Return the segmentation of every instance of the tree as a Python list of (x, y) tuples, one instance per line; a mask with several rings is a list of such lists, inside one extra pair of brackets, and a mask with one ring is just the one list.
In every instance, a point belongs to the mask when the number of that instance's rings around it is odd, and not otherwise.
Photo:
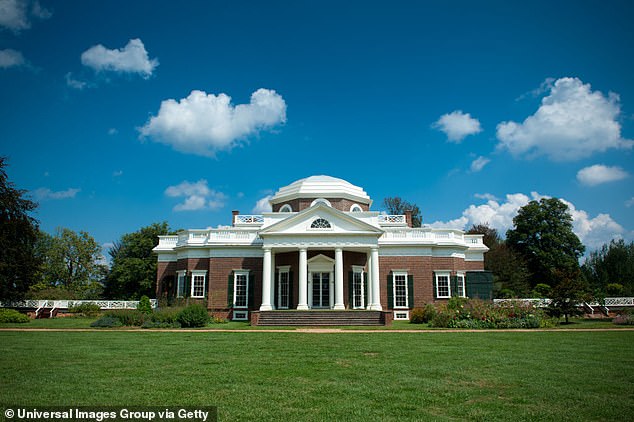
[(109, 250), (112, 261), (111, 270), (106, 281), (105, 293), (107, 297), (120, 299), (129, 298), (138, 298), (144, 295), (155, 298), (155, 283), (157, 271), (157, 260), (152, 250), (158, 243), (158, 236), (169, 234), (170, 230), (167, 222), (154, 223), (135, 232), (126, 234)]
[(41, 234), (38, 243), (38, 252), (42, 255), (43, 263), (41, 271), (41, 283), (34, 290), (45, 290), (53, 289), (60, 290), (62, 294), (79, 298), (94, 298), (99, 295), (101, 288), (101, 281), (106, 274), (105, 266), (99, 262), (102, 260), (101, 247), (86, 231), (75, 232), (66, 228), (58, 228), (54, 237), (45, 233)]
[(508, 245), (525, 259), (532, 276), (532, 287), (538, 283), (546, 283), (555, 288), (561, 278), (556, 272), (573, 273), (579, 270), (578, 260), (586, 249), (572, 230), (572, 218), (566, 205), (557, 198), (543, 198), (539, 201), (532, 201), (520, 209), (517, 215), (513, 220), (514, 228), (508, 230), (506, 236)]
[(397, 215), (403, 215), (407, 211), (412, 211), (412, 227), (421, 227), (422, 221), (422, 217), (420, 214), (420, 209), (416, 204), (412, 204), (404, 200), (399, 197), (389, 197), (384, 199), (383, 204), (388, 214)]
[(496, 296), (500, 297), (505, 296), (526, 297), (530, 290), (530, 273), (524, 258), (508, 246), (505, 241), (501, 239), (496, 229), (490, 227), (485, 223), (483, 224), (473, 225), (467, 232), (467, 234), (484, 234), (483, 241), (489, 250), (484, 256), (484, 269), (492, 272), (494, 277), (494, 288)]
[[(627, 244), (621, 239), (619, 240), (613, 240), (608, 244), (603, 245), (601, 249), (591, 253), (582, 266), (582, 271), (591, 288), (597, 290), (601, 291), (608, 295), (612, 295), (616, 294), (626, 296), (634, 296), (634, 242)], [(618, 284), (622, 286), (620, 294), (618, 287), (611, 284)]]
[(15, 300), (22, 299), (28, 290), (29, 286), (34, 283), (40, 264), (38, 257), (35, 253), (35, 246), (38, 230), (38, 221), (29, 215), (38, 205), (25, 197), (26, 192), (15, 188), (13, 183), (9, 182), (6, 172), (6, 157), (0, 157), (0, 300)]
[(551, 291), (550, 297), (551, 302), (548, 306), (547, 311), (550, 315), (559, 318), (564, 315), (566, 325), (569, 323), (569, 317), (583, 314), (583, 309), (579, 306), (587, 299), (586, 294), (587, 290), (585, 285), (583, 284), (580, 270), (558, 269), (553, 271), (554, 278), (557, 280), (557, 285)]

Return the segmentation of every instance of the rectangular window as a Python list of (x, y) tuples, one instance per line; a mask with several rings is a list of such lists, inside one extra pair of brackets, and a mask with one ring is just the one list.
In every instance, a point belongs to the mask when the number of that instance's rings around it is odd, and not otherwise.
[(234, 308), (244, 308), (248, 307), (248, 271), (235, 271), (234, 276)]
[(185, 271), (178, 271), (177, 274), (177, 282), (176, 297), (180, 298), (185, 296)]
[(394, 308), (408, 308), (408, 299), (407, 276), (407, 272), (395, 272), (393, 280), (394, 280)]
[(192, 273), (191, 296), (193, 298), (204, 298), (205, 294), (206, 271), (198, 271), (194, 270)]
[(449, 298), (451, 294), (450, 287), (450, 276), (449, 272), (445, 273), (436, 273), (435, 278), (436, 276), (436, 294), (437, 298)]
[(360, 270), (355, 269), (353, 273), (353, 309), (361, 309), (365, 307), (364, 287), (363, 272)]
[(457, 277), (456, 290), (457, 288), (457, 295), (461, 297), (466, 297), (465, 288), (465, 279), (464, 274), (463, 274), (458, 273), (456, 277)]

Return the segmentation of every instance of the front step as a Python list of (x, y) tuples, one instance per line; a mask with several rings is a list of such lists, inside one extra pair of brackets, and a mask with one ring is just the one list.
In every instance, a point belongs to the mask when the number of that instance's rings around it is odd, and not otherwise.
[(322, 310), (299, 311), (295, 310), (287, 311), (264, 311), (260, 312), (257, 325), (262, 326), (380, 326), (385, 325), (383, 313), (379, 311), (344, 311)]

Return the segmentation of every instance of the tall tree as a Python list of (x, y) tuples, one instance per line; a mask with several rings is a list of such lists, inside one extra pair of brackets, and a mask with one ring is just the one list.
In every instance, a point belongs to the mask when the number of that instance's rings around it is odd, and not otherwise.
[(400, 198), (401, 197), (389, 197), (384, 199), (383, 204), (385, 209), (388, 214), (399, 215), (403, 215), (407, 211), (412, 211), (412, 227), (421, 227), (422, 221), (422, 217), (418, 206)]
[(496, 229), (492, 228), (485, 223), (472, 226), (467, 232), (469, 234), (484, 234), (483, 241), (489, 250), (484, 257), (484, 268), (492, 272), (494, 277), (494, 292), (498, 297), (506, 296), (526, 297), (530, 291), (530, 273), (524, 258), (508, 246), (505, 241), (501, 239)]
[(157, 270), (157, 260), (152, 250), (158, 243), (158, 236), (170, 234), (168, 222), (154, 223), (135, 232), (126, 234), (109, 250), (112, 260), (111, 270), (106, 281), (105, 293), (107, 297), (120, 299), (129, 298), (138, 298), (144, 295), (155, 297), (155, 286)]
[(15, 300), (23, 298), (29, 287), (34, 282), (40, 263), (35, 251), (35, 246), (38, 230), (38, 222), (29, 215), (38, 205), (25, 197), (26, 192), (15, 188), (14, 184), (9, 181), (5, 168), (7, 164), (5, 157), (0, 157), (0, 300)]
[(69, 293), (73, 296), (81, 298), (95, 295), (99, 289), (98, 286), (105, 275), (105, 266), (101, 263), (102, 259), (101, 246), (85, 231), (76, 232), (66, 228), (61, 228), (56, 231), (55, 237), (44, 233), (40, 236), (38, 249), (44, 260), (42, 270), (42, 287), (58, 289)]
[(627, 244), (621, 239), (617, 240), (613, 240), (608, 244), (603, 245), (601, 249), (591, 253), (582, 266), (582, 271), (591, 288), (609, 294), (611, 293), (607, 291), (608, 284), (619, 284), (623, 286), (622, 294), (626, 296), (634, 296), (634, 242)]
[(578, 260), (586, 249), (572, 230), (572, 218), (566, 205), (557, 198), (543, 198), (539, 201), (532, 201), (520, 209), (517, 215), (513, 220), (514, 228), (508, 230), (506, 235), (507, 244), (525, 258), (532, 276), (532, 288), (538, 283), (544, 283), (555, 287), (562, 278), (556, 274), (576, 274), (580, 268)]

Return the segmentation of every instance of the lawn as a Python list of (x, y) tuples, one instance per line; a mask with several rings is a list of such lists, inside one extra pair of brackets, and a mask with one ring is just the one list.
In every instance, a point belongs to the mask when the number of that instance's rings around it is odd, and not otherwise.
[(169, 333), (153, 331), (131, 332), (102, 331), (98, 332), (0, 332), (0, 403), (40, 406), (66, 405), (123, 406), (218, 406), (220, 421), (249, 420), (365, 420), (369, 421), (388, 420), (630, 420), (634, 411), (634, 331), (586, 332), (377, 333), (314, 334), (257, 332), (201, 332)]

